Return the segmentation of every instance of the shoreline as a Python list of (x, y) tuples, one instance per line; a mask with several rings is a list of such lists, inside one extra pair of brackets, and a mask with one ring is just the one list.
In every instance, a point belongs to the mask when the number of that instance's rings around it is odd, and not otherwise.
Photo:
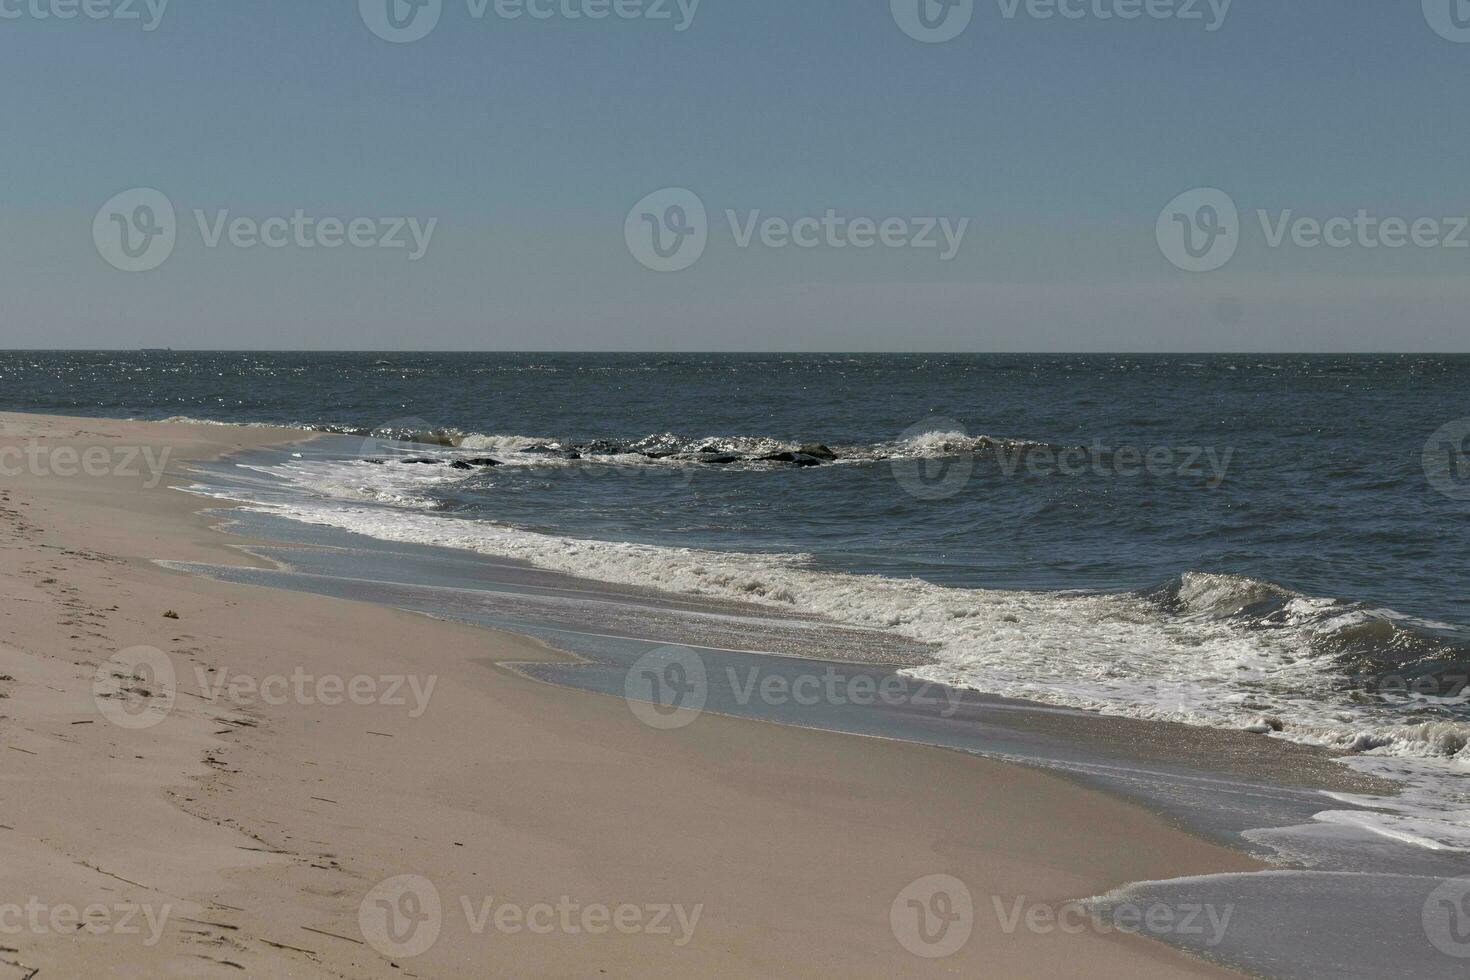
[[(1003, 931), (990, 898), (1057, 906), (1137, 881), (1260, 869), (1260, 862), (1184, 833), (1163, 817), (1054, 775), (962, 754), (713, 715), (685, 733), (652, 732), (615, 700), (519, 677), (500, 663), (566, 664), (567, 658), (529, 639), (358, 602), (228, 583), (156, 568), (154, 559), (240, 564), (242, 550), (199, 512), (208, 504), (173, 491), (174, 478), (147, 489), (120, 476), (64, 478), (23, 476), (6, 487), (6, 532), (17, 543), (4, 564), (12, 639), (4, 651), (0, 733), (18, 752), (0, 753), (0, 773), (30, 794), (23, 804), (0, 803), (6, 894), (36, 893), (40, 880), (54, 885), (53, 903), (152, 899), (181, 907), (148, 948), (111, 934), (59, 942), (55, 934), (0, 936), (0, 960), (90, 975), (184, 975), (201, 967), (349, 976), (457, 975), (488, 963), (519, 973), (719, 970), (803, 969), (864, 975), (988, 968), (1012, 976), (1048, 976), (1085, 962), (1093, 976), (1235, 976), (1137, 936)], [(416, 720), (386, 705), (213, 704), (183, 695), (160, 725), (140, 733), (106, 726), (89, 694), (97, 664), (132, 645), (151, 645), (182, 664), (255, 679), (305, 671), (437, 677), (432, 702)], [(676, 948), (655, 933), (475, 934), (450, 898), (492, 895), (529, 907), (568, 895), (590, 904), (704, 906), (690, 942)], [(80, 449), (129, 443), (171, 448), (174, 462), (312, 437), (297, 431), (4, 414), (3, 445), (34, 438)], [(443, 934), (429, 951), (396, 967), (362, 941), (356, 910), (377, 881), (407, 872), (436, 883), (445, 905)], [(974, 936), (949, 958), (928, 960), (907, 953), (893, 932), (889, 907), (909, 884), (939, 873), (964, 881), (975, 901)]]

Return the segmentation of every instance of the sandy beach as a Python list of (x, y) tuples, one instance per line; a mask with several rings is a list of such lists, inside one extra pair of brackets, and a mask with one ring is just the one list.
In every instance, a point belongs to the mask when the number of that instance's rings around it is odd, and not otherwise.
[[(0, 614), (0, 977), (325, 976), (931, 975), (1165, 977), (1234, 975), (1143, 938), (1076, 926), (1065, 904), (1134, 881), (1259, 868), (1254, 860), (1182, 833), (1142, 809), (1043, 773), (933, 748), (717, 717), (677, 732), (642, 725), (622, 700), (539, 683), (497, 665), (562, 657), (535, 641), (360, 603), (215, 581), (161, 569), (155, 560), (252, 562), (198, 511), (209, 502), (177, 491), (185, 462), (304, 437), (289, 430), (0, 415), (5, 476), (0, 497)], [(932, 932), (902, 926), (906, 908), (949, 913), (923, 882), (938, 874), (962, 883), (973, 905), (973, 934), (942, 958)], [(153, 669), (159, 651), (177, 675), (166, 699)], [(397, 914), (425, 929), (377, 928)]]

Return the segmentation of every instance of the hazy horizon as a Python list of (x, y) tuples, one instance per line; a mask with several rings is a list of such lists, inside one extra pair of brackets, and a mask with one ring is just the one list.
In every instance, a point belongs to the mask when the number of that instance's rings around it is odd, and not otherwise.
[(1470, 142), (1459, 120), (1470, 45), (1449, 0), (1350, 9), (1326, 0), (1267, 5), (1247, 0), (997, 0), (774, 3), (712, 0), (432, 0), (421, 8), (390, 0), (320, 5), (89, 4), (109, 17), (57, 20), (46, 0), (0, 3), (0, 75), (18, 95), (0, 110), (13, 141), (5, 169), (0, 255), (6, 274), (3, 348), (889, 351), (1459, 352), (1469, 350), (1470, 195), (1460, 168)]

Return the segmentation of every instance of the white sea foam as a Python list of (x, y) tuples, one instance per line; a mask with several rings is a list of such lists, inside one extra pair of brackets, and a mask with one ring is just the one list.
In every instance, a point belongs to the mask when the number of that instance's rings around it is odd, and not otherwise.
[[(195, 425), (284, 428), (363, 438), (365, 455), (423, 452), (445, 447), (483, 453), (531, 456), (526, 462), (552, 466), (562, 462), (540, 450), (571, 450), (578, 444), (563, 437), (484, 433), (448, 427), (433, 427), (421, 420), (407, 420), (402, 424), (370, 430), (361, 426), (332, 423), (304, 423), (230, 422), (179, 415), (170, 417), (163, 422)], [(717, 434), (695, 437), (664, 431), (624, 442), (625, 453), (597, 452), (596, 460), (643, 465), (683, 465), (699, 461), (701, 451), (752, 457), (800, 450), (805, 442), (765, 436)], [(986, 435), (972, 435), (956, 430), (935, 429), (896, 440), (871, 443), (834, 443), (830, 448), (838, 455), (835, 464), (863, 463), (891, 459), (940, 457), (983, 452), (1001, 447), (1012, 448), (1046, 445), (1028, 440), (1000, 439)], [(647, 453), (673, 453), (682, 458), (654, 459)]]
[[(1379, 774), (1412, 780), (1414, 798), (1370, 805), (1389, 812), (1375, 825), (1382, 833), (1439, 847), (1470, 847), (1470, 825), (1461, 819), (1470, 805), (1470, 755), (1465, 724), (1445, 721), (1405, 724), (1393, 706), (1358, 703), (1334, 686), (1330, 655), (1312, 653), (1315, 633), (1358, 622), (1373, 611), (1337, 609), (1332, 602), (1234, 576), (1188, 573), (1178, 585), (1176, 614), (1165, 613), (1155, 601), (1137, 594), (1090, 594), (950, 588), (926, 582), (817, 570), (807, 556), (732, 553), (564, 537), (430, 513), (432, 485), (475, 475), (443, 466), (417, 466), (395, 459), (388, 462), (297, 460), (256, 469), (261, 475), (283, 481), (298, 492), (255, 499), (253, 506), (293, 520), (341, 528), (384, 540), (445, 546), (530, 562), (538, 566), (600, 581), (778, 605), (849, 624), (885, 630), (936, 645), (937, 663), (913, 671), (924, 679), (1015, 697), (1133, 717), (1237, 729), (1279, 721), (1285, 739), (1365, 752), (1360, 763)], [(510, 466), (547, 460), (524, 450), (543, 441), (499, 436), (485, 446)], [(1256, 602), (1277, 602), (1277, 629), (1246, 629), (1230, 617)], [(1376, 818), (1354, 814), (1360, 824)]]

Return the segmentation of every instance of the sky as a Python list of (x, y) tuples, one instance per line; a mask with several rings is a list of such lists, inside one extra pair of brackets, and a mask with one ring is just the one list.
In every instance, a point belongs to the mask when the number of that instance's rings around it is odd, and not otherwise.
[(1470, 68), (1470, 0), (651, 0), (0, 0), (0, 122), (7, 137), (0, 159), (0, 348), (434, 349), (446, 350), (1470, 351), (1470, 128), (1464, 124)]

